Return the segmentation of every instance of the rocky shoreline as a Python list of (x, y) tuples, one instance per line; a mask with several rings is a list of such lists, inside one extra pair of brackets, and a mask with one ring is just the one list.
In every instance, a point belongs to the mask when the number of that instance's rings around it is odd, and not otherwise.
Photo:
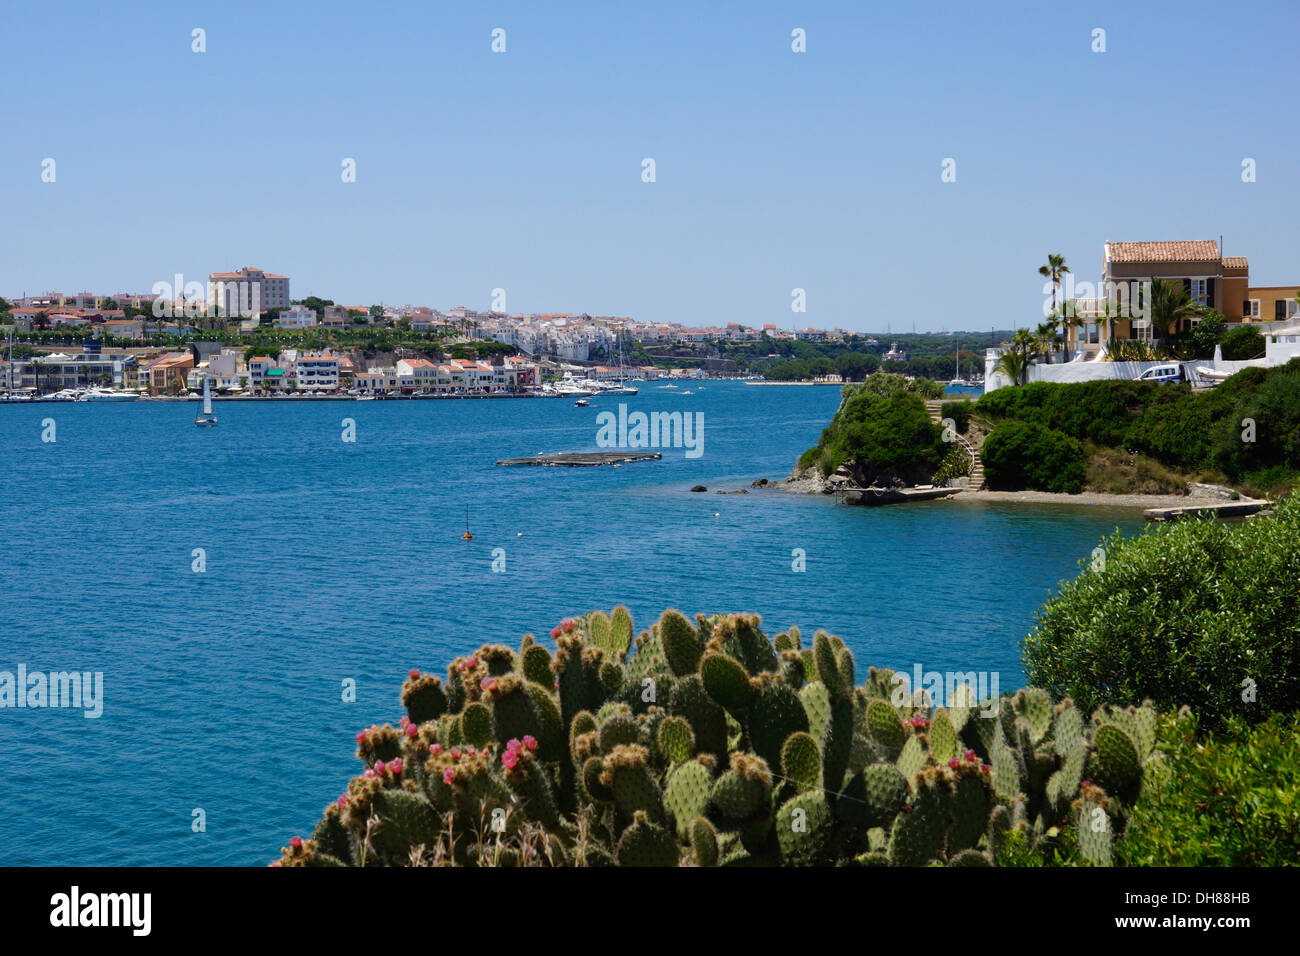
[[(1245, 496), (1231, 499), (1232, 489), (1214, 485), (1192, 484), (1187, 495), (1151, 494), (1110, 494), (1090, 492), (1071, 494), (1027, 490), (1009, 491), (954, 489), (952, 500), (980, 503), (1009, 503), (1150, 508), (1185, 508), (1203, 504), (1223, 504), (1229, 500), (1243, 504), (1265, 503)], [(815, 495), (840, 495), (867, 490), (858, 488), (847, 471), (841, 469), (829, 476), (823, 476), (817, 466), (804, 469), (795, 468), (786, 478), (776, 481), (760, 478), (751, 484), (750, 488), (762, 488), (789, 493)]]

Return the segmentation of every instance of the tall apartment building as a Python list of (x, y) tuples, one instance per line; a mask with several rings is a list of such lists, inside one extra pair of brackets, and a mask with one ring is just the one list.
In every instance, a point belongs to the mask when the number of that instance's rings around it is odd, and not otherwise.
[(219, 309), (229, 316), (245, 315), (250, 311), (259, 312), (272, 308), (287, 308), (290, 304), (289, 276), (267, 273), (254, 267), (245, 267), (235, 272), (213, 273), (209, 275), (208, 303), (210, 307)]

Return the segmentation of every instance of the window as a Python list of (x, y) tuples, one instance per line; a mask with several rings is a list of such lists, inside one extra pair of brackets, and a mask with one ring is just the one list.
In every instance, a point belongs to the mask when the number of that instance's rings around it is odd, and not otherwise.
[(1280, 299), (1275, 301), (1275, 320), (1284, 320), (1287, 316), (1287, 300)]
[(1199, 305), (1204, 305), (1208, 304), (1208, 283), (1206, 279), (1191, 279), (1189, 289), (1192, 300)]
[(1251, 299), (1243, 301), (1243, 317), (1247, 319), (1258, 319), (1260, 315), (1260, 299)]

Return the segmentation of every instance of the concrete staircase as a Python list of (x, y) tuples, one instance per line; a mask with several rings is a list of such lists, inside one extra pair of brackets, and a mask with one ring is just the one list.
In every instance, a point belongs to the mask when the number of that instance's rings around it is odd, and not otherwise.
[[(982, 460), (979, 454), (964, 437), (959, 434), (955, 436), (958, 443), (965, 449), (972, 459), (972, 467), (967, 488), (974, 491), (981, 490), (986, 486)], [(925, 404), (931, 420), (936, 424), (942, 424), (942, 414), (941, 410), (944, 400), (927, 400)]]

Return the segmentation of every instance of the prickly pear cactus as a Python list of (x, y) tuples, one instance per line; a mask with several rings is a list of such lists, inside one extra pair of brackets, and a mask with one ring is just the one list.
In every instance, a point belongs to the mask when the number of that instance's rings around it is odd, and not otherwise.
[(1052, 857), (1070, 826), (1083, 861), (1107, 866), (1149, 763), (1159, 760), (1153, 707), (1103, 707), (1090, 717), (1032, 687), (998, 700), (977, 701), (963, 684), (954, 700), (932, 701), (924, 690), (895, 699), (899, 681), (890, 670), (870, 668), (858, 686), (854, 656), (840, 639), (819, 630), (807, 645), (794, 627), (769, 641), (752, 614), (686, 615), (671, 609), (637, 639), (630, 612), (621, 607), (565, 618), (550, 631), (553, 649), (527, 634), (517, 648), (490, 643), (452, 661), (444, 678), (413, 668), (399, 690), (404, 717), (357, 734), (356, 754), (363, 766), (306, 839), (294, 836), (273, 866), (457, 865), (499, 866), (997, 865), (1012, 843)]

